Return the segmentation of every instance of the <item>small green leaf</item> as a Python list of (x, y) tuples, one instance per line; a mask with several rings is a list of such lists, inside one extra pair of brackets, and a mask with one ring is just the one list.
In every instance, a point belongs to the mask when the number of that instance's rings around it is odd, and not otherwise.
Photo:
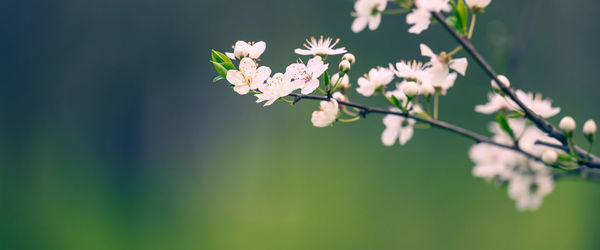
[(221, 63), (220, 63), (225, 69), (230, 70), (236, 70), (235, 66), (230, 62), (223, 62)]
[(459, 25), (458, 27), (458, 22), (456, 16), (451, 16), (446, 18), (446, 21), (448, 24), (456, 29), (460, 29)]
[(523, 117), (523, 114), (516, 112), (515, 112), (508, 114), (508, 117), (511, 118), (519, 118)]
[(323, 74), (323, 78), (325, 86), (326, 87), (327, 87), (331, 84), (330, 79), (330, 78), (327, 71), (326, 70)]
[(211, 55), (212, 56), (212, 60), (218, 63), (223, 63), (225, 62), (232, 63), (231, 59), (230, 59), (224, 54), (218, 51), (214, 50), (212, 50)]
[(224, 79), (226, 79), (220, 75), (213, 78), (213, 83), (217, 83), (216, 82)]
[(393, 95), (391, 95), (391, 99), (392, 103), (393, 104), (397, 107), (403, 110), (403, 108), (400, 101)]
[(558, 156), (558, 161), (563, 162), (568, 162), (572, 161), (572, 156), (569, 154), (563, 153)]
[(496, 119), (501, 128), (506, 132), (513, 138), (515, 137), (514, 134), (513, 130), (510, 127), (504, 115), (500, 113), (498, 113), (496, 117)]
[(222, 65), (214, 61), (209, 61), (212, 63), (216, 70), (219, 74), (221, 76), (224, 78), (226, 78), (228, 70)]
[(458, 0), (457, 6), (458, 14), (459, 14), (458, 17), (459, 18), (462, 25), (462, 30), (461, 30), (463, 34), (466, 34), (467, 30), (468, 19), (469, 15), (468, 8), (467, 8), (465, 3), (464, 0)]

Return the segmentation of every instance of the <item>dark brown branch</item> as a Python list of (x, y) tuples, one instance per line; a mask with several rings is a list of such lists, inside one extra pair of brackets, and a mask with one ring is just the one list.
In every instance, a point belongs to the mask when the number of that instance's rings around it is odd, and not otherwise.
[(530, 120), (540, 129), (545, 132), (550, 136), (560, 141), (565, 146), (567, 142), (565, 135), (551, 124), (529, 109), (521, 100), (517, 98), (515, 94), (510, 87), (506, 86), (498, 79), (498, 75), (486, 60), (481, 56), (468, 39), (460, 35), (447, 23), (445, 21), (444, 17), (438, 12), (432, 12), (434, 17), (455, 39), (477, 62), (491, 78), (495, 80), (503, 93), (507, 95), (511, 99), (522, 109), (526, 117)]

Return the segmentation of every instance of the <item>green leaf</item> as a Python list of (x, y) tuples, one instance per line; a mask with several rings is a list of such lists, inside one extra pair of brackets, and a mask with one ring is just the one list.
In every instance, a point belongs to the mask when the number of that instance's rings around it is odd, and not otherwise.
[(323, 74), (323, 78), (325, 86), (326, 87), (330, 85), (331, 84), (330, 79), (330, 78), (327, 71), (326, 70)]
[(397, 107), (403, 110), (404, 108), (399, 100), (393, 95), (391, 95), (391, 99), (390, 97), (392, 104), (393, 104)]
[(458, 14), (459, 14), (458, 18), (460, 19), (462, 26), (462, 33), (465, 34), (467, 33), (468, 20), (469, 14), (468, 9), (464, 1), (465, 0), (458, 0), (457, 6)]
[(220, 63), (225, 69), (230, 70), (236, 70), (236, 69), (232, 62), (223, 62), (221, 63)]
[(570, 154), (562, 153), (558, 156), (558, 161), (563, 162), (568, 162), (572, 161), (573, 157)]
[(210, 61), (213, 65), (221, 77), (226, 78), (228, 70), (222, 65), (214, 61)]
[(220, 75), (213, 78), (213, 83), (217, 83), (216, 82), (224, 79), (226, 79)]
[(446, 22), (451, 26), (458, 30), (459, 28), (460, 30), (460, 25), (459, 27), (458, 22), (456, 16), (451, 16), (446, 18)]
[(513, 138), (515, 137), (514, 134), (513, 130), (510, 127), (504, 115), (500, 113), (498, 113), (496, 117), (496, 119), (501, 128), (506, 132)]
[(214, 50), (212, 50), (211, 55), (212, 56), (212, 60), (218, 63), (223, 63), (225, 62), (233, 64), (232, 63), (231, 59), (230, 59), (224, 54), (218, 51)]

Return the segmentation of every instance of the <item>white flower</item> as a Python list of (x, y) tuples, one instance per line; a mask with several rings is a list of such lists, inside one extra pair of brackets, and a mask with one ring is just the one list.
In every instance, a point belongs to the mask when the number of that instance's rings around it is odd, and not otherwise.
[(566, 116), (562, 118), (559, 124), (559, 128), (564, 131), (569, 132), (570, 132), (574, 131), (576, 127), (576, 123), (574, 119), (573, 118), (569, 116)]
[(521, 90), (517, 90), (516, 93), (517, 98), (528, 108), (535, 113), (539, 115), (544, 118), (549, 118), (559, 113), (561, 108), (557, 107), (552, 107), (550, 99), (543, 99), (541, 94), (526, 93)]
[(402, 90), (407, 97), (411, 98), (419, 94), (419, 85), (418, 85), (414, 82), (409, 82), (406, 82), (405, 86), (403, 86)]
[(514, 110), (515, 107), (517, 107), (515, 103), (507, 98), (503, 96), (496, 93), (489, 93), (488, 96), (488, 103), (480, 105), (475, 106), (475, 111), (481, 113), (486, 114), (490, 114), (498, 112), (500, 110)]
[(365, 96), (369, 96), (373, 95), (375, 91), (378, 87), (388, 85), (394, 78), (394, 74), (390, 69), (378, 67), (377, 69), (374, 68), (369, 71), (368, 75), (363, 76), (358, 79), (358, 83), (359, 87), (357, 88), (357, 92)]
[(352, 24), (351, 28), (354, 33), (357, 33), (361, 31), (368, 25), (369, 29), (373, 30), (377, 29), (381, 22), (381, 12), (385, 10), (387, 4), (387, 0), (357, 0), (354, 5), (355, 15), (355, 19)]
[(466, 4), (472, 9), (476, 8), (483, 9), (487, 7), (491, 2), (491, 0), (465, 0)]
[(320, 103), (319, 110), (312, 113), (311, 121), (315, 127), (325, 127), (331, 124), (336, 120), (339, 109), (338, 103), (334, 98), (329, 101), (321, 101)]
[(242, 58), (248, 57), (254, 59), (258, 59), (266, 49), (266, 43), (262, 41), (255, 43), (247, 43), (243, 41), (238, 41), (234, 46), (234, 53), (227, 52), (226, 54), (230, 59), (234, 60), (238, 60)]
[[(447, 56), (441, 57), (433, 52), (428, 46), (424, 44), (420, 44), (420, 49), (423, 56), (430, 57), (430, 62), (433, 68), (437, 68), (434, 70), (441, 70), (447, 75), (449, 70), (448, 68), (452, 69), (464, 76), (466, 74), (466, 70), (468, 65), (468, 61), (466, 58), (450, 59), (449, 61)], [(443, 78), (444, 76), (440, 76)]]
[(257, 89), (264, 84), (265, 80), (269, 77), (271, 73), (271, 68), (264, 66), (262, 66), (257, 69), (257, 65), (258, 66), (254, 60), (249, 58), (250, 57), (245, 57), (240, 61), (239, 70), (229, 70), (227, 73), (226, 79), (232, 84), (234, 85), (234, 91), (241, 95), (245, 95), (252, 89)]
[(543, 175), (515, 175), (510, 181), (508, 189), (509, 196), (517, 202), (516, 205), (518, 210), (522, 211), (529, 210), (534, 210), (538, 209), (542, 202), (542, 198), (552, 192), (553, 188), (554, 188), (552, 176), (548, 174)]
[(431, 12), (436, 12), (445, 11), (447, 12), (451, 10), (451, 6), (449, 5), (448, 0), (416, 0), (415, 2), (416, 8), (410, 13), (406, 17), (407, 24), (412, 24), (413, 26), (409, 29), (409, 33), (419, 34), (428, 28), (431, 22)]
[(345, 89), (350, 87), (350, 80), (348, 74), (344, 74), (341, 79), (339, 73), (335, 73), (331, 78), (331, 84), (333, 85), (337, 84), (338, 87), (341, 88)]
[(301, 63), (296, 63), (289, 65), (286, 69), (286, 75), (289, 75), (294, 81), (296, 88), (301, 88), (302, 94), (309, 94), (319, 87), (319, 77), (328, 69), (328, 64), (324, 64), (320, 56), (316, 56), (308, 61), (309, 62), (305, 65)]
[(297, 88), (291, 81), (290, 77), (285, 75), (281, 73), (277, 73), (267, 80), (267, 84), (262, 85), (258, 88), (262, 93), (254, 95), (259, 99), (255, 102), (259, 103), (264, 101), (268, 101), (263, 106), (268, 106), (280, 98), (288, 95)]
[(435, 89), (430, 83), (426, 82), (425, 82), (421, 84), (419, 91), (419, 93), (425, 96), (430, 96), (434, 94), (435, 93)]
[[(561, 145), (559, 141), (549, 136), (544, 132), (539, 129), (535, 126), (528, 126), (522, 134), (519, 139), (519, 148), (531, 154), (536, 156), (541, 157), (543, 153), (547, 150), (552, 148), (546, 146), (535, 144), (539, 141), (551, 144)], [(519, 120), (524, 120), (523, 118)]]
[(489, 144), (482, 143), (472, 146), (469, 152), (470, 159), (476, 164), (472, 171), (472, 174), (477, 177), (483, 178), (488, 180), (497, 179), (505, 181), (511, 178), (513, 173), (512, 168), (514, 165), (516, 160), (515, 155), (516, 153), (510, 150)]
[(315, 37), (311, 37), (310, 40), (306, 39), (306, 43), (303, 45), (306, 49), (297, 48), (294, 53), (301, 55), (326, 56), (324, 55), (336, 55), (345, 53), (348, 51), (344, 47), (335, 49), (332, 48), (339, 43), (339, 39), (336, 39), (332, 45), (333, 38), (328, 38), (324, 39), (322, 35), (318, 41)]
[(584, 123), (583, 130), (584, 134), (590, 136), (588, 135), (593, 135), (595, 134), (597, 130), (597, 126), (594, 120), (590, 119)]
[(552, 164), (556, 162), (558, 158), (558, 153), (554, 150), (548, 149), (550, 150), (545, 150), (543, 154), (542, 155), (542, 161), (548, 164)]
[(415, 61), (411, 61), (413, 62), (401, 61), (397, 63), (395, 69), (390, 63), (390, 69), (400, 78), (402, 78), (408, 81), (413, 81), (422, 82), (425, 78), (427, 74), (427, 66), (421, 62)]
[(354, 64), (356, 61), (355, 56), (353, 54), (349, 53), (345, 54), (342, 58), (342, 60), (346, 60), (350, 62), (352, 64)]
[(393, 96), (398, 100), (400, 101), (403, 106), (404, 104), (408, 99), (406, 95), (403, 90), (404, 86), (406, 85), (407, 81), (404, 81), (400, 83), (396, 83), (396, 89), (392, 91), (387, 91), (385, 94), (387, 98), (391, 98)]
[(350, 62), (346, 60), (342, 60), (339, 65), (339, 68), (341, 72), (345, 73), (349, 71), (351, 67), (351, 63)]
[[(406, 118), (401, 116), (395, 115), (387, 115), (383, 118), (383, 122), (386, 127), (382, 134), (381, 138), (384, 145), (389, 146), (394, 145), (396, 140), (399, 140), (400, 145), (404, 145), (412, 138), (414, 131), (413, 127), (416, 122), (414, 119)], [(412, 107), (412, 112), (419, 112), (421, 111), (420, 107), (416, 105)], [(390, 111), (402, 113), (401, 109), (395, 108), (390, 108)]]
[[(511, 84), (510, 83), (509, 79), (506, 76), (502, 75), (498, 75), (498, 79), (500, 80), (502, 84), (508, 88), (509, 88)], [(491, 85), (493, 89), (498, 90), (500, 90), (500, 88), (496, 81), (493, 78), (491, 81)]]

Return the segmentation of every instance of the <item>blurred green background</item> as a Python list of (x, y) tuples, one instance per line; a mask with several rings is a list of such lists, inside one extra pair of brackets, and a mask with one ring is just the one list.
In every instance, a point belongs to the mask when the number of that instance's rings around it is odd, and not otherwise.
[[(318, 249), (600, 249), (600, 184), (573, 179), (560, 181), (538, 212), (518, 212), (504, 190), (471, 176), (472, 162), (468, 159), (469, 140), (434, 129), (418, 131), (407, 146), (384, 147), (379, 139), (384, 126), (376, 114), (355, 124), (337, 124), (332, 128), (312, 128), (309, 115), (319, 104), (305, 100), (293, 107), (279, 103), (266, 108), (254, 103), (255, 97), (237, 95), (222, 82), (210, 82), (216, 74), (208, 62), (211, 48), (228, 52), (236, 40), (267, 41), (267, 50), (261, 60), (276, 72), (297, 59), (293, 52), (309, 35), (337, 36), (358, 59), (351, 73), (353, 81), (373, 66), (419, 57), (418, 43), (426, 43), (436, 51), (453, 49), (455, 42), (437, 24), (419, 36), (408, 34), (404, 15), (384, 17), (379, 30), (350, 33), (352, 0), (256, 1), (59, 0), (51, 1), (5, 1), (0, 4), (2, 23), (0, 85), (0, 249), (213, 249), (217, 250)], [(541, 91), (581, 124), (588, 118), (600, 120), (597, 75), (600, 64), (600, 30), (596, 13), (600, 2), (589, 0), (494, 0), (479, 22), (473, 41), (499, 72), (507, 74), (516, 88)], [(442, 101), (441, 118), (485, 134), (489, 117), (473, 113), (473, 106), (485, 102), (490, 82), (474, 62)], [(384, 102), (372, 102), (351, 91), (351, 99), (384, 107)]]

